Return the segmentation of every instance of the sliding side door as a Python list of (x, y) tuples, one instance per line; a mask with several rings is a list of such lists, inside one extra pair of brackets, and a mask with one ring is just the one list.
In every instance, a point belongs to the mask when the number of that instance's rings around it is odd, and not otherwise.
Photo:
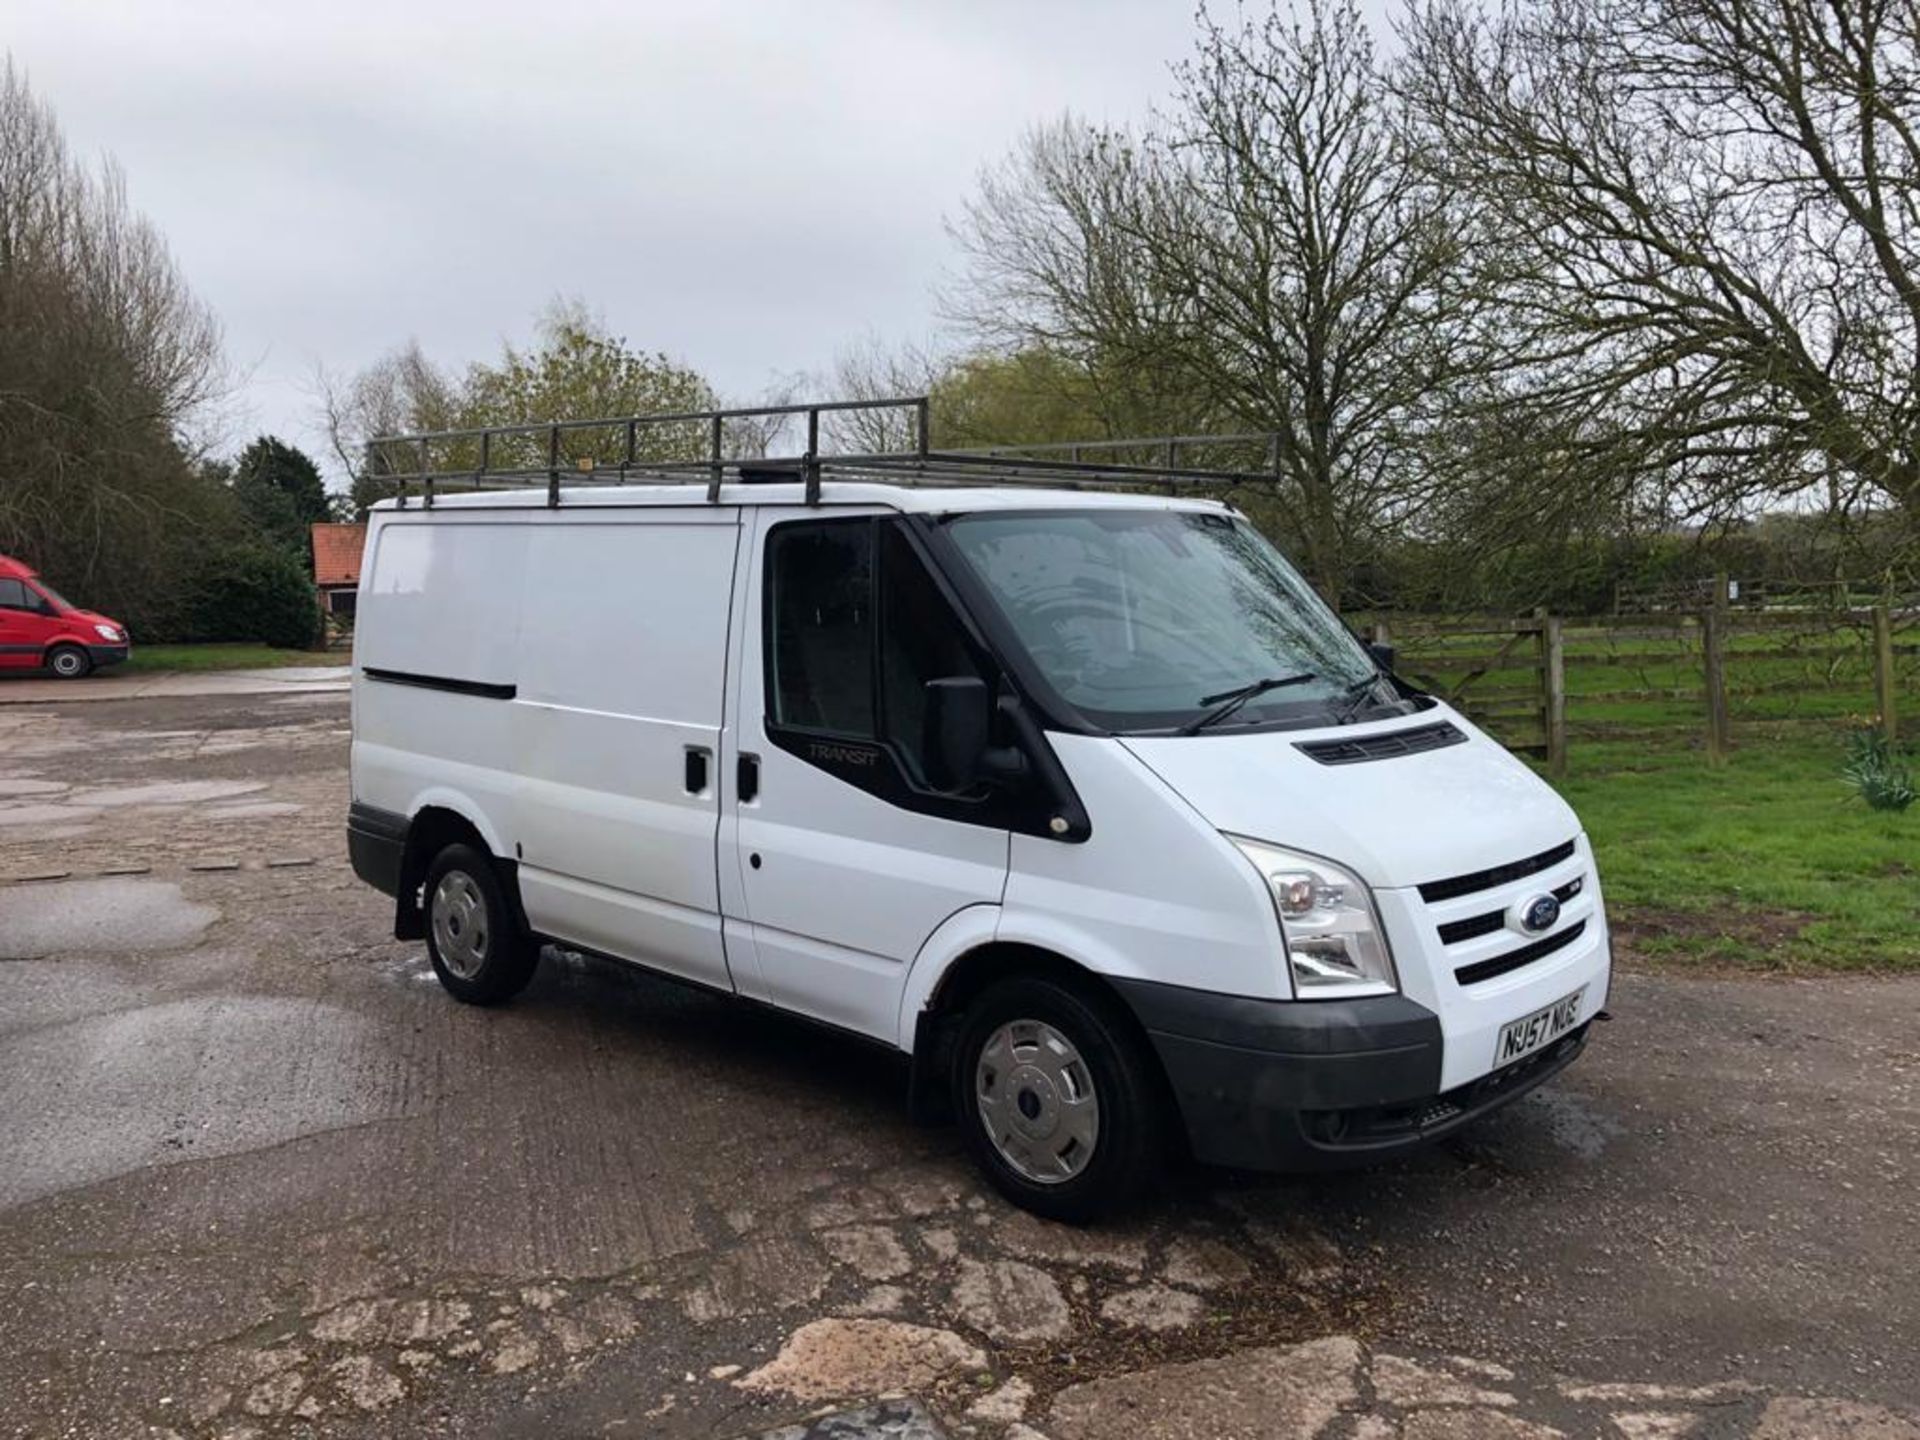
[(740, 511), (731, 506), (563, 512), (531, 525), (522, 593), (521, 681), (517, 700), (521, 890), (531, 924), (543, 933), (717, 987), (733, 988), (720, 931), (716, 852), (721, 787), (718, 763)]

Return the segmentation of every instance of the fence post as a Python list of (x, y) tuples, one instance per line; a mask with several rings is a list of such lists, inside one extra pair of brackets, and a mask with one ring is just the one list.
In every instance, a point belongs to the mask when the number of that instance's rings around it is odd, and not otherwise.
[(1714, 765), (1724, 764), (1731, 747), (1730, 727), (1725, 680), (1724, 655), (1726, 620), (1726, 575), (1716, 575), (1712, 602), (1702, 615), (1702, 632), (1707, 718), (1707, 750), (1710, 763)]
[(1890, 607), (1883, 602), (1872, 609), (1875, 688), (1882, 729), (1889, 744), (1897, 743), (1899, 737), (1896, 709), (1896, 684)]
[(1557, 778), (1565, 776), (1567, 765), (1567, 734), (1565, 680), (1562, 623), (1560, 618), (1549, 615), (1545, 607), (1539, 607), (1535, 613), (1540, 622), (1539, 634), (1539, 653), (1541, 661), (1542, 717), (1546, 744), (1548, 773)]

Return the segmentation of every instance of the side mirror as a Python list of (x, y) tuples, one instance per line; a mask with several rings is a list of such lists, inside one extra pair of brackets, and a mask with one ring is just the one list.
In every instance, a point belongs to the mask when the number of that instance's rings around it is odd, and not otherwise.
[(1397, 654), (1396, 647), (1387, 643), (1376, 642), (1367, 644), (1367, 651), (1379, 667), (1391, 674), (1395, 665)]
[(929, 785), (937, 790), (950, 792), (970, 788), (980, 777), (989, 742), (992, 703), (985, 681), (972, 675), (934, 679), (926, 683), (922, 746)]
[(922, 741), (928, 782), (937, 792), (954, 793), (968, 791), (983, 783), (1016, 784), (1025, 780), (1030, 770), (1025, 753), (1019, 747), (990, 747), (994, 703), (987, 683), (976, 675), (939, 678), (926, 683)]

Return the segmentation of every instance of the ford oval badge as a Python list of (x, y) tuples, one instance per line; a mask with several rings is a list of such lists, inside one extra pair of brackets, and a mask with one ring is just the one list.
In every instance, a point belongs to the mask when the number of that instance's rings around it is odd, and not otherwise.
[(1536, 933), (1545, 931), (1552, 927), (1560, 917), (1561, 909), (1560, 901), (1553, 894), (1542, 894), (1525, 901), (1520, 910), (1520, 922), (1527, 931)]

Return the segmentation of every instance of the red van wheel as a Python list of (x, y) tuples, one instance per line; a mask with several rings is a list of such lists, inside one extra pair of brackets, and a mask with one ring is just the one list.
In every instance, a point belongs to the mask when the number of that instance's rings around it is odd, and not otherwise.
[(47, 660), (48, 667), (56, 677), (64, 679), (77, 679), (86, 676), (93, 668), (91, 657), (79, 646), (66, 644), (54, 647), (49, 653)]

